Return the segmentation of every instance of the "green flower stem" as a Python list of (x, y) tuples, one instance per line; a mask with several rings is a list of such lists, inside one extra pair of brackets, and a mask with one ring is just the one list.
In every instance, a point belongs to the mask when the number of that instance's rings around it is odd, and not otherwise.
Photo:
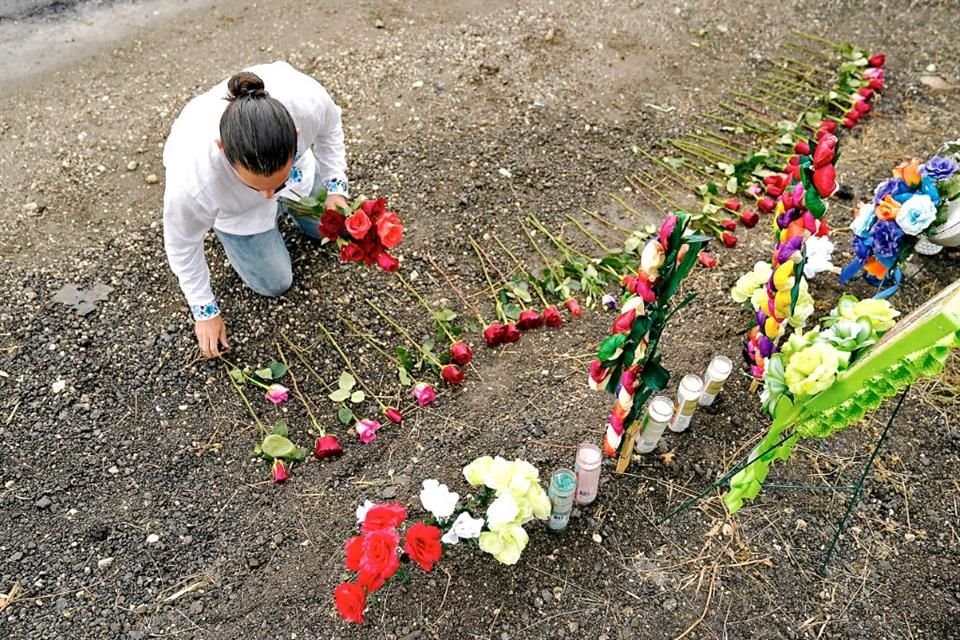
[(819, 96), (822, 92), (822, 88), (811, 83), (797, 82), (795, 78), (789, 78), (775, 74), (770, 74), (770, 77), (760, 79), (759, 84), (762, 86), (774, 89), (781, 88), (785, 86), (793, 89), (804, 95), (814, 94)]
[(608, 220), (594, 211), (581, 207), (581, 211), (598, 222), (614, 230), (629, 234), (633, 233), (633, 230), (627, 228), (619, 225)]
[[(416, 289), (397, 271), (395, 274), (406, 289), (412, 294), (433, 319), (437, 316), (433, 309)], [(451, 334), (443, 322), (435, 322), (436, 325), (440, 327), (442, 331), (451, 344), (457, 341), (455, 337)]]
[(351, 333), (365, 341), (368, 345), (394, 365), (398, 367), (403, 367), (403, 364), (395, 357), (381, 347), (367, 334), (360, 331), (359, 328), (346, 318), (341, 318), (341, 322), (343, 322)]
[(785, 46), (795, 51), (804, 55), (817, 57), (829, 63), (836, 63), (838, 59), (836, 53), (834, 52), (827, 53), (820, 49), (813, 49), (794, 42), (784, 42)]
[[(648, 221), (648, 217), (638, 211), (620, 197), (614, 194), (609, 194), (610, 199), (612, 200), (634, 216), (644, 221)], [(665, 213), (669, 210), (662, 203), (648, 195), (645, 191), (634, 189), (634, 191), (650, 205), (662, 213)], [(627, 180), (630, 184), (630, 178), (628, 175)]]
[(475, 245), (475, 248), (481, 252), (486, 262), (490, 267), (497, 274), (500, 279), (502, 289), (504, 287), (513, 275), (513, 271), (506, 275), (497, 265), (490, 253), (478, 242), (471, 237), (468, 240)]
[(810, 92), (822, 92), (823, 83), (817, 81), (812, 73), (808, 71), (804, 72), (794, 69), (788, 66), (779, 65), (776, 67), (777, 71), (773, 76), (779, 78), (784, 78), (788, 76), (807, 84), (810, 88)]
[[(749, 114), (738, 106), (723, 102), (717, 104), (718, 106), (730, 112), (734, 115), (742, 120), (742, 125), (751, 127), (757, 134), (766, 135), (776, 133), (776, 127), (767, 120), (760, 120), (756, 119), (754, 114)], [(731, 121), (736, 125), (741, 125), (739, 121)]]
[(689, 142), (682, 139), (674, 139), (669, 142), (677, 148), (699, 156), (708, 161), (719, 162), (725, 162), (729, 164), (735, 164), (738, 159), (713, 149), (708, 148), (694, 142)]
[(365, 383), (353, 364), (352, 361), (346, 354), (338, 342), (318, 318), (317, 325), (335, 349), (348, 369), (353, 375), (358, 384), (362, 387), (368, 396), (372, 398), (379, 406), (382, 411), (386, 411), (386, 407)]
[(514, 263), (517, 268), (524, 274), (527, 280), (532, 286), (545, 307), (549, 305), (543, 292), (536, 279), (525, 267), (516, 255), (500, 240), (498, 236), (493, 236), (495, 241)]
[(226, 364), (242, 374), (244, 383), (248, 382), (265, 390), (269, 390), (270, 386), (263, 383), (253, 377), (248, 375), (239, 367), (233, 363), (227, 360), (224, 356), (221, 355), (217, 357)]
[(539, 255), (550, 275), (558, 284), (563, 280), (562, 276), (562, 272), (558, 275), (555, 269), (556, 261), (551, 261), (539, 246), (529, 230), (522, 220), (518, 221), (526, 237), (537, 254)]
[[(325, 430), (321, 427), (314, 414), (307, 399), (300, 390), (295, 374), (294, 374), (278, 341), (275, 345), (282, 363), (287, 367), (291, 380), (294, 393), (298, 400), (303, 406), (307, 413), (315, 430), (319, 431), (321, 436), (326, 434)], [(281, 333), (282, 338), (289, 344), (291, 344), (285, 335)]]
[(825, 71), (822, 67), (794, 58), (787, 56), (780, 56), (779, 59), (789, 64), (808, 69), (810, 75), (815, 77), (818, 73), (822, 75), (829, 72)]
[(236, 367), (225, 362), (225, 367), (227, 371), (229, 379), (244, 403), (248, 411), (253, 418), (258, 428), (261, 438), (261, 439), (266, 436), (266, 430), (253, 408), (242, 389), (230, 373), (230, 366)]
[[(811, 105), (805, 102), (800, 102), (789, 97), (783, 92), (775, 92), (766, 88), (760, 87), (757, 90), (762, 96), (769, 100), (774, 101), (785, 106), (798, 108), (802, 113), (809, 109)], [(739, 94), (742, 95), (750, 95), (748, 94)]]
[(596, 235), (591, 232), (572, 216), (565, 213), (565, 217), (582, 233), (586, 236), (605, 253), (610, 253), (611, 249), (602, 242)]
[(488, 285), (489, 291), (495, 306), (495, 312), (498, 318), (502, 323), (507, 324), (508, 320), (499, 303), (497, 290), (490, 276), (484, 259), (479, 248), (471, 237), (468, 239), (478, 259), (485, 279)]
[[(692, 190), (696, 187), (690, 184), (685, 181), (679, 171), (664, 161), (641, 149), (639, 153), (660, 168), (664, 170), (674, 183), (686, 190)], [(705, 171), (699, 170), (699, 168), (693, 167), (695, 171), (698, 170), (707, 177), (711, 177)], [(688, 165), (684, 160), (684, 166)]]
[(713, 145), (732, 152), (743, 155), (748, 154), (749, 150), (744, 147), (732, 144), (730, 141), (715, 135), (701, 135), (692, 133), (688, 133), (683, 137), (701, 143)]
[[(648, 185), (640, 183), (636, 176), (628, 176), (627, 180), (634, 189), (640, 189), (647, 188), (659, 197), (673, 209), (684, 209), (679, 204), (651, 185)], [(638, 172), (642, 175), (643, 179), (653, 182), (653, 176), (642, 169), (638, 168)]]
[(763, 113), (763, 109), (756, 107), (763, 107), (779, 114), (790, 113), (792, 108), (763, 98), (758, 96), (754, 96), (737, 92), (733, 93), (740, 99), (733, 101), (737, 104), (753, 109), (759, 113)]
[(423, 348), (421, 344), (412, 338), (408, 331), (391, 318), (375, 303), (371, 300), (366, 300), (367, 304), (383, 319), (396, 330), (412, 345), (428, 360), (439, 369), (443, 366), (433, 355)]
[(813, 34), (802, 30), (794, 29), (793, 28), (792, 33), (797, 36), (829, 47), (841, 51), (845, 48), (844, 44), (833, 41), (818, 35)]
[(447, 285), (461, 301), (466, 309), (472, 312), (477, 319), (481, 327), (485, 327), (487, 323), (477, 307), (469, 302), (463, 295), (459, 288), (452, 281), (448, 275), (435, 261), (431, 255), (426, 256), (431, 265), (441, 276)]
[(768, 135), (773, 130), (765, 126), (759, 127), (753, 125), (745, 121), (737, 121), (714, 114), (702, 114), (701, 117), (712, 122), (716, 122), (722, 125), (736, 129), (742, 129), (747, 132), (757, 135)]
[(592, 261), (592, 257), (585, 254), (567, 244), (551, 233), (536, 216), (530, 214), (527, 219), (535, 228), (546, 236), (562, 254), (569, 256), (571, 255)]

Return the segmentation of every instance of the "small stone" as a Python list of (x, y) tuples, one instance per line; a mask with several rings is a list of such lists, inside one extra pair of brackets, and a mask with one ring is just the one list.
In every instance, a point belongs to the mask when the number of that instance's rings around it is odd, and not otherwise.
[(111, 566), (114, 561), (114, 557), (104, 558), (99, 560), (97, 564), (98, 568), (102, 570), (107, 568)]
[(552, 593), (548, 589), (543, 589), (539, 595), (546, 604), (552, 604), (554, 597)]
[(51, 386), (53, 393), (60, 393), (64, 390), (66, 386), (66, 382), (63, 380), (56, 380)]
[(37, 502), (36, 500), (35, 506), (40, 509), (48, 509), (52, 505), (52, 501), (46, 496), (42, 496)]
[(511, 172), (507, 169), (502, 167), (498, 169), (498, 173), (503, 177), (508, 179), (513, 177)]
[(935, 64), (931, 63), (930, 65), (929, 63), (925, 69), (927, 72), (931, 73), (935, 72), (937, 68)]
[(148, 184), (157, 184), (159, 183), (159, 179), (157, 175), (155, 174), (150, 174), (146, 176), (145, 181)]
[(384, 488), (381, 495), (385, 499), (392, 499), (396, 497), (397, 493), (397, 487), (392, 485), (391, 485)]
[(111, 475), (116, 475), (120, 473), (120, 469), (115, 465), (109, 468), (108, 471)]
[(572, 633), (576, 633), (579, 629), (579, 624), (575, 621), (570, 621), (567, 626), (568, 626), (569, 631)]
[(129, 162), (128, 161), (127, 167), (126, 167), (128, 171), (134, 171), (139, 167), (139, 163), (137, 161), (133, 160)]
[(35, 202), (29, 202), (23, 206), (23, 213), (32, 213), (41, 207)]
[(146, 538), (146, 543), (149, 544), (155, 544), (160, 541), (160, 536), (157, 534), (149, 534)]
[(908, 542), (912, 542), (916, 540), (916, 535), (912, 533), (906, 533), (904, 537), (905, 541)]
[(278, 533), (273, 536), (273, 540), (274, 544), (278, 545), (282, 544), (284, 538), (282, 533)]
[(944, 79), (938, 76), (930, 75), (925, 75), (920, 77), (920, 82), (926, 86), (936, 91), (940, 90), (944, 90), (952, 88), (952, 85), (948, 84)]
[(592, 536), (593, 541), (597, 543), (602, 543), (602, 537), (601, 535), (597, 533), (593, 533)]
[(665, 600), (663, 604), (663, 608), (667, 611), (671, 611), (676, 609), (678, 603), (676, 599), (672, 598), (668, 598), (670, 599)]
[(261, 565), (258, 559), (254, 557), (248, 559), (247, 563), (249, 568), (257, 568)]
[(376, 18), (374, 24), (375, 28), (378, 29), (383, 29), (385, 28), (385, 24), (383, 20), (379, 18)]
[(19, 562), (23, 557), (23, 553), (18, 551), (11, 555), (9, 559), (10, 562), (13, 563)]
[(412, 84), (412, 88), (417, 89), (421, 88), (424, 86), (424, 82), (421, 80), (417, 80)]

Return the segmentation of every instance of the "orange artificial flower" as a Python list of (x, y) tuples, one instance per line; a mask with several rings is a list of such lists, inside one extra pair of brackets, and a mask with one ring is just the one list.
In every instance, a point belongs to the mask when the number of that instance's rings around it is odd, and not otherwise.
[(879, 279), (883, 279), (886, 275), (887, 271), (886, 267), (874, 257), (870, 257), (865, 264), (864, 267), (867, 273)]
[(900, 209), (901, 204), (888, 195), (884, 197), (875, 209), (875, 214), (878, 219), (883, 220), (895, 220)]
[(920, 164), (918, 159), (915, 158), (908, 162), (903, 162), (894, 169), (894, 176), (903, 180), (908, 187), (913, 188), (919, 185), (922, 179), (919, 166)]

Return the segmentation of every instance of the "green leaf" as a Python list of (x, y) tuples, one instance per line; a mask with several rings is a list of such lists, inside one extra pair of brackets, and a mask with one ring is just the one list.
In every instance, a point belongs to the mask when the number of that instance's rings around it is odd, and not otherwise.
[(272, 433), (286, 437), (289, 433), (288, 432), (288, 426), (286, 422), (280, 419), (274, 426), (271, 431)]
[(266, 366), (271, 370), (272, 380), (277, 380), (281, 378), (286, 374), (289, 369), (288, 366), (280, 362), (272, 361)]
[(413, 384), (413, 380), (411, 378), (407, 369), (399, 365), (397, 368), (399, 380), (402, 386), (410, 386)]
[(338, 386), (340, 390), (351, 391), (356, 384), (356, 380), (349, 372), (345, 371), (341, 373), (338, 382)]
[(645, 386), (653, 391), (660, 391), (666, 387), (670, 377), (669, 373), (659, 362), (659, 358), (654, 358), (646, 363), (641, 373), (641, 379)]
[(734, 174), (735, 168), (733, 165), (723, 162), (717, 162), (716, 165), (724, 174), (729, 176)]
[(434, 317), (436, 321), (444, 323), (448, 323), (454, 321), (458, 316), (454, 311), (450, 309), (445, 308), (435, 312)]
[(268, 381), (273, 379), (272, 374), (272, 370), (269, 368), (263, 368), (255, 371), (254, 374), (263, 380), (268, 380)]
[(298, 449), (287, 437), (276, 434), (270, 434), (265, 437), (261, 445), (261, 449), (262, 455), (272, 459), (284, 459), (295, 455)]
[(297, 448), (296, 452), (291, 456), (294, 461), (301, 462), (305, 460), (308, 454), (306, 450), (302, 448)]
[(408, 370), (413, 367), (414, 363), (413, 357), (407, 349), (401, 346), (395, 347), (395, 353), (398, 359), (404, 368)]
[(350, 395), (350, 402), (354, 404), (358, 404), (363, 402), (367, 398), (363, 390), (359, 389), (355, 391)]
[(329, 399), (334, 402), (344, 402), (351, 397), (351, 390), (349, 389), (340, 388), (333, 392), (328, 395)]
[(609, 335), (602, 342), (598, 351), (597, 357), (602, 362), (606, 362), (615, 359), (621, 350), (622, 346), (628, 337), (625, 334)]
[(516, 304), (511, 302), (506, 304), (502, 307), (504, 314), (508, 320), (513, 321), (517, 320), (521, 312), (521, 308)]
[(352, 410), (346, 407), (341, 407), (337, 413), (338, 420), (345, 425), (349, 425), (353, 423), (354, 417)]
[(675, 169), (682, 168), (685, 164), (683, 159), (669, 156), (662, 157), (664, 163)]
[(728, 193), (732, 194), (736, 194), (738, 186), (738, 181), (736, 177), (730, 177), (726, 182), (725, 187)]
[(229, 374), (232, 379), (239, 384), (243, 384), (245, 381), (245, 377), (242, 371), (238, 368), (233, 368), (229, 370)]

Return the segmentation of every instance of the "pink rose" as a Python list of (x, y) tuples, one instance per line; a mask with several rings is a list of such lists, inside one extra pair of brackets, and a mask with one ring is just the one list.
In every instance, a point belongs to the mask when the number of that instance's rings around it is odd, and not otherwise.
[(367, 419), (363, 419), (357, 422), (356, 428), (357, 434), (362, 443), (367, 444), (373, 441), (376, 437), (376, 433), (379, 429), (381, 425), (378, 421)]
[(423, 382), (419, 382), (412, 388), (412, 393), (419, 407), (427, 406), (436, 400), (436, 392), (432, 386)]

